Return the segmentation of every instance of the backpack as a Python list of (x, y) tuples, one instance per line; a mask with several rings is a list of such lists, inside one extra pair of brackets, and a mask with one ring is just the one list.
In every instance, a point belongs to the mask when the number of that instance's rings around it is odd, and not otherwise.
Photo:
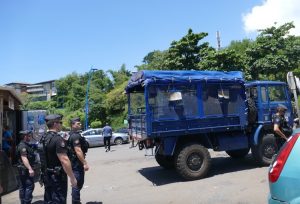
[[(85, 154), (88, 152), (89, 145), (84, 136), (81, 136), (79, 139), (79, 140), (81, 147), (82, 152)], [(74, 151), (73, 144), (71, 142), (72, 132), (70, 132), (70, 135), (68, 139), (68, 145), (70, 148), (72, 152), (72, 153), (76, 155)]]
[(89, 146), (88, 142), (87, 142), (85, 137), (83, 136), (81, 136), (80, 139), (81, 148), (84, 154), (86, 154), (88, 151)]
[[(39, 154), (39, 158), (41, 166), (41, 170), (46, 170), (47, 167), (48, 169), (48, 158), (46, 152), (46, 148), (47, 146), (51, 141), (54, 137), (59, 137), (59, 135), (57, 135), (52, 132), (45, 132), (47, 133), (43, 134), (39, 142), (37, 149), (37, 153)], [(50, 139), (47, 142), (46, 139), (49, 134), (52, 135)]]
[(39, 162), (41, 166), (41, 171), (44, 172), (45, 172), (45, 171), (47, 167), (47, 160), (45, 151), (46, 143), (46, 137), (48, 133), (44, 133), (46, 134), (43, 134), (40, 140), (37, 148), (37, 152), (39, 155), (39, 160), (40, 160)]

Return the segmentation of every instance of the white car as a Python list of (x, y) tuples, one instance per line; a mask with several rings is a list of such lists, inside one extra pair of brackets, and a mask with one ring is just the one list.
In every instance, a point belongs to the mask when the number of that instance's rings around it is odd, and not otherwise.
[[(85, 140), (89, 143), (89, 147), (102, 146), (104, 145), (104, 138), (102, 134), (102, 128), (97, 128), (93, 129), (89, 129), (80, 133), (87, 139)], [(119, 145), (124, 143), (128, 143), (129, 140), (128, 133), (126, 133), (115, 131), (117, 132), (113, 132), (111, 139), (111, 144), (115, 144)]]

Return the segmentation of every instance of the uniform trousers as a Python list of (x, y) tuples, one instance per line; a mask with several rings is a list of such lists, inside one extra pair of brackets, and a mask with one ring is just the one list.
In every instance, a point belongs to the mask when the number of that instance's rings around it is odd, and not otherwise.
[(19, 196), (21, 203), (22, 204), (30, 204), (32, 200), (32, 194), (35, 186), (34, 183), (34, 177), (31, 177), (27, 169), (20, 168), (18, 169), (19, 175)]
[(75, 204), (80, 204), (80, 190), (82, 189), (84, 182), (84, 178), (85, 174), (84, 169), (81, 163), (79, 165), (79, 161), (75, 161), (77, 162), (72, 163), (72, 169), (75, 177), (77, 181), (77, 185), (76, 187), (72, 187), (72, 203)]
[(44, 198), (47, 197), (45, 203), (52, 204), (66, 204), (67, 198), (67, 184), (68, 186), (67, 175), (63, 172), (57, 173), (53, 173), (47, 172), (46, 175), (45, 193)]

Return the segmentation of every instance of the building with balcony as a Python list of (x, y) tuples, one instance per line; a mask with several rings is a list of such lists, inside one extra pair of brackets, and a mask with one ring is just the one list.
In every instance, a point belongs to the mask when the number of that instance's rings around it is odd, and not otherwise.
[(35, 101), (47, 101), (51, 100), (51, 98), (57, 95), (57, 90), (55, 87), (55, 80), (48, 80), (50, 81), (46, 81), (33, 84), (25, 83), (11, 82), (13, 83), (6, 84), (6, 86), (13, 87), (16, 91), (18, 94), (25, 93), (32, 95), (32, 100)]

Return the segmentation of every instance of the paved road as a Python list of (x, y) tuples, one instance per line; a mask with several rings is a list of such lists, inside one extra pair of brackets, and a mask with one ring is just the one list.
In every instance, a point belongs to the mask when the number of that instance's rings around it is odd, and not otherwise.
[[(267, 203), (268, 188), (267, 171), (267, 167), (257, 167), (249, 155), (246, 159), (237, 161), (230, 158), (223, 152), (211, 152), (212, 158), (212, 168), (207, 178), (201, 180), (191, 181), (185, 181), (180, 178), (175, 171), (169, 170), (165, 170), (157, 165), (155, 159), (151, 156), (144, 156), (146, 151), (140, 151), (136, 148), (130, 149), (129, 144), (118, 146), (112, 146), (112, 152), (106, 153), (103, 147), (93, 148), (89, 150), (87, 159), (91, 167), (90, 171), (87, 172), (85, 185), (82, 191), (82, 203), (95, 204), (173, 204), (181, 203), (188, 204), (216, 204), (220, 203), (225, 204), (262, 204)], [(18, 192), (16, 191), (2, 197), (2, 204), (13, 204), (18, 203)], [(36, 183), (33, 203), (40, 204), (43, 197), (43, 189)], [(70, 204), (70, 191), (69, 189), (68, 200)]]

